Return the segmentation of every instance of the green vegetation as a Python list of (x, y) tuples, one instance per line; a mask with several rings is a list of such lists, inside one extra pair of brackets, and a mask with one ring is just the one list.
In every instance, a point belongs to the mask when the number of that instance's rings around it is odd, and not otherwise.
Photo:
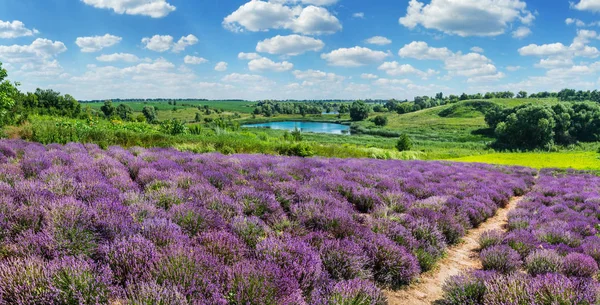
[[(111, 145), (153, 147), (170, 147), (197, 152), (246, 153), (262, 153), (282, 155), (397, 159), (450, 160), (522, 165), (537, 167), (571, 167), (581, 169), (595, 169), (599, 167), (597, 147), (594, 142), (600, 140), (600, 106), (596, 103), (582, 103), (578, 100), (598, 101), (598, 92), (564, 90), (557, 93), (516, 94), (505, 92), (455, 96), (439, 93), (432, 97), (422, 96), (410, 101), (385, 100), (347, 101), (263, 101), (259, 102), (235, 101), (180, 100), (166, 99), (95, 101), (78, 103), (70, 94), (63, 95), (52, 90), (37, 90), (32, 93), (20, 93), (17, 84), (9, 83), (6, 71), (0, 68), (0, 124), (4, 126), (4, 136), (46, 143), (62, 143), (73, 142), (96, 143), (106, 148)], [(244, 124), (299, 120), (304, 121), (329, 122), (350, 125), (352, 136), (261, 129), (247, 129), (239, 127)]]

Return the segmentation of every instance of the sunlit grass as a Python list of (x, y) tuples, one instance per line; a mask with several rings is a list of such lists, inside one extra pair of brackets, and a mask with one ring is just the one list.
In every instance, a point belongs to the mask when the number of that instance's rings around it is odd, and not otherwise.
[(452, 161), (465, 162), (474, 162), (507, 165), (516, 165), (537, 168), (569, 168), (581, 170), (600, 170), (600, 154), (589, 151), (587, 152), (569, 152), (547, 153), (498, 153), (465, 157), (455, 159), (451, 159)]

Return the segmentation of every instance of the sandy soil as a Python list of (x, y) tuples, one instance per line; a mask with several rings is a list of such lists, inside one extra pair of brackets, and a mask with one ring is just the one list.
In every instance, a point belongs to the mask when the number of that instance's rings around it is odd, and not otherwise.
[(396, 291), (385, 291), (388, 298), (389, 305), (418, 305), (433, 304), (441, 299), (443, 295), (442, 286), (447, 279), (466, 270), (482, 268), (478, 256), (478, 241), (479, 237), (483, 232), (496, 229), (506, 231), (507, 218), (508, 212), (515, 208), (522, 197), (514, 197), (505, 208), (498, 210), (497, 214), (482, 224), (477, 228), (470, 230), (461, 243), (448, 249), (446, 257), (438, 263), (438, 268), (423, 274), (417, 282), (404, 289)]

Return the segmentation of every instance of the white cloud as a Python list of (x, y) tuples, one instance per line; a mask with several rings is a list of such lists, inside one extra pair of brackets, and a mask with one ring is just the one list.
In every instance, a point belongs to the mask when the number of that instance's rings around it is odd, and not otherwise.
[(437, 74), (437, 72), (431, 69), (426, 72), (420, 70), (408, 64), (401, 64), (395, 61), (391, 62), (386, 62), (379, 66), (378, 70), (385, 71), (389, 75), (393, 76), (406, 75), (414, 75), (426, 79), (431, 76)]
[(172, 52), (177, 53), (184, 51), (187, 46), (191, 46), (197, 44), (198, 40), (196, 36), (189, 34), (191, 35), (181, 37), (175, 44), (173, 36), (167, 35), (155, 35), (150, 38), (146, 37), (142, 39), (142, 43), (144, 44), (146, 49), (158, 52), (165, 52), (172, 49)]
[(478, 53), (483, 53), (485, 52), (483, 48), (475, 46), (476, 47), (472, 47), (470, 50), (473, 52)]
[(365, 40), (365, 42), (369, 44), (380, 45), (387, 45), (392, 43), (393, 42), (389, 39), (385, 37), (381, 36), (375, 36)]
[(338, 83), (344, 81), (345, 77), (337, 75), (333, 73), (329, 73), (318, 70), (314, 70), (310, 69), (310, 70), (303, 71), (297, 70), (293, 71), (294, 76), (300, 80), (304, 80), (305, 82), (314, 84), (315, 83)]
[(320, 51), (325, 45), (323, 41), (315, 38), (304, 36), (293, 34), (295, 35), (281, 36), (280, 35), (258, 42), (256, 47), (256, 51), (265, 53), (292, 56), (299, 55), (309, 51)]
[(146, 37), (142, 39), (142, 42), (145, 46), (145, 48), (154, 51), (159, 52), (163, 52), (167, 51), (172, 48), (173, 42), (173, 37), (169, 35), (154, 35), (154, 36), (150, 38)]
[(569, 51), (567, 47), (561, 43), (553, 43), (551, 44), (547, 44), (541, 45), (531, 44), (527, 46), (523, 47), (518, 50), (521, 56), (547, 56), (560, 55), (564, 54)]
[(184, 63), (186, 64), (197, 65), (202, 64), (208, 62), (208, 60), (204, 58), (193, 56), (187, 55), (184, 58)]
[(428, 29), (434, 29), (449, 34), (459, 35), (464, 37), (469, 36), (496, 36), (504, 33), (510, 24), (517, 22), (524, 24), (530, 24), (535, 18), (531, 12), (527, 10), (525, 1), (518, 0), (432, 0), (428, 5), (417, 0), (411, 0), (407, 9), (407, 15), (399, 19), (399, 23), (413, 30), (418, 24)]
[(552, 58), (542, 59), (541, 58), (540, 62), (535, 64), (534, 66), (539, 68), (550, 69), (562, 68), (566, 67), (570, 67), (574, 65), (574, 63), (572, 59), (567, 57), (568, 58), (562, 57), (550, 57)]
[(381, 78), (374, 81), (373, 84), (379, 86), (390, 86), (407, 85), (412, 83), (413, 82), (408, 79), (391, 79)]
[(264, 81), (267, 79), (264, 77), (259, 75), (245, 74), (234, 73), (227, 75), (222, 78), (222, 81), (226, 82), (239, 83), (255, 83)]
[(532, 31), (527, 27), (521, 26), (516, 30), (512, 32), (512, 36), (513, 38), (522, 39), (532, 34)]
[(378, 77), (378, 76), (373, 74), (363, 73), (362, 75), (361, 73), (361, 78), (364, 79), (377, 79)]
[(365, 14), (362, 12), (359, 12), (355, 13), (351, 16), (354, 18), (363, 19), (365, 18)]
[(216, 71), (223, 72), (227, 70), (228, 68), (228, 63), (226, 62), (220, 62), (218, 63), (217, 63), (214, 69)]
[(301, 34), (312, 35), (331, 34), (343, 29), (338, 19), (334, 16), (325, 8), (311, 5), (306, 7), (291, 7), (284, 5), (286, 3), (270, 2), (257, 0), (253, 0), (241, 6), (235, 11), (223, 19), (223, 26), (228, 29), (235, 32), (246, 30), (253, 32), (264, 31), (271, 29), (287, 29)]
[(439, 48), (429, 47), (427, 43), (422, 41), (415, 41), (406, 45), (398, 51), (399, 56), (404, 57), (412, 58), (422, 60), (443, 60), (447, 58), (453, 54), (448, 48)]
[(514, 72), (522, 69), (522, 67), (520, 66), (507, 66), (506, 69), (508, 71)]
[(238, 59), (247, 60), (251, 60), (261, 58), (261, 57), (259, 54), (255, 53), (248, 53), (240, 52), (238, 55)]
[(99, 61), (104, 62), (116, 62), (120, 61), (127, 62), (138, 62), (139, 58), (135, 55), (126, 53), (113, 53), (115, 54), (110, 54), (108, 55), (104, 54), (97, 57), (95, 58)]
[(24, 23), (20, 21), (16, 20), (11, 22), (5, 21), (0, 20), (0, 38), (4, 38), (7, 39), (28, 36), (32, 36), (39, 33), (36, 29), (31, 30), (31, 29), (26, 28)]
[(170, 4), (165, 0), (80, 0), (89, 5), (103, 9), (111, 9), (118, 14), (139, 15), (149, 16), (153, 18), (161, 18), (176, 10), (176, 7)]
[(596, 0), (580, 0), (580, 2), (576, 4), (575, 3), (571, 3), (571, 7), (576, 9), (579, 10), (583, 10), (595, 12), (600, 12), (600, 1)]
[(180, 38), (178, 42), (174, 45), (172, 51), (176, 53), (178, 53), (185, 50), (186, 47), (191, 46), (197, 44), (199, 40), (198, 39), (197, 37), (191, 34), (187, 35), (189, 36), (184, 36)]
[(583, 27), (587, 25), (581, 20), (574, 18), (568, 18), (565, 20), (565, 24), (569, 25), (574, 24), (578, 27)]
[(282, 72), (291, 70), (294, 66), (293, 64), (286, 61), (282, 62), (275, 62), (267, 58), (262, 57), (264, 58), (254, 59), (249, 62), (248, 65), (250, 71), (267, 71)]
[(59, 41), (53, 41), (46, 39), (38, 38), (29, 45), (0, 46), (0, 58), (3, 62), (16, 63), (25, 63), (33, 61), (38, 61), (52, 58), (68, 50), (65, 45), (65, 44)]
[(357, 67), (380, 62), (390, 55), (389, 54), (381, 51), (375, 51), (368, 48), (360, 47), (357, 46), (352, 48), (341, 48), (325, 54), (322, 54), (321, 57), (327, 61), (329, 65), (335, 66), (350, 67)]
[(82, 52), (96, 52), (108, 47), (118, 44), (123, 38), (117, 36), (106, 34), (103, 36), (79, 37), (76, 40), (76, 44), (80, 47)]

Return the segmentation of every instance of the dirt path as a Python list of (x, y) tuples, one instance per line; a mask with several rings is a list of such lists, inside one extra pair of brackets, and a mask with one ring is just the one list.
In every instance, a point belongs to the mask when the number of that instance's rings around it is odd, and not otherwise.
[(418, 282), (404, 289), (397, 291), (385, 291), (388, 298), (389, 305), (419, 305), (432, 304), (443, 297), (442, 286), (447, 279), (460, 273), (465, 270), (482, 268), (478, 256), (478, 241), (479, 237), (484, 231), (497, 229), (505, 230), (508, 212), (515, 208), (523, 197), (514, 197), (505, 208), (498, 210), (496, 215), (485, 222), (477, 228), (470, 230), (461, 243), (448, 249), (446, 257), (438, 263), (438, 267), (435, 269), (422, 275)]

